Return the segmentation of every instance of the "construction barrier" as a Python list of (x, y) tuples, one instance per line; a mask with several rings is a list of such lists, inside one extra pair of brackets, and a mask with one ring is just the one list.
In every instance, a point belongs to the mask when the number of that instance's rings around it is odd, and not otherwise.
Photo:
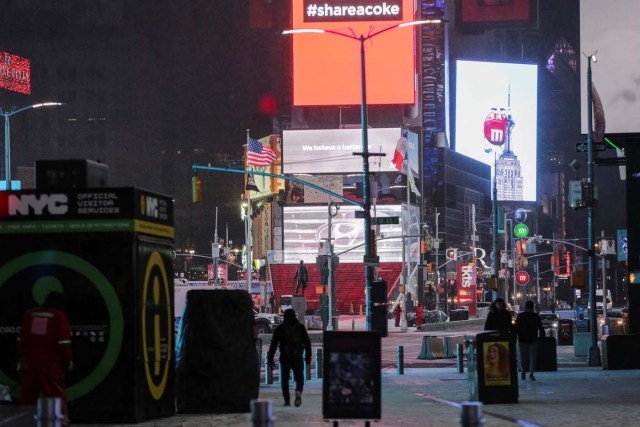
[(443, 337), (439, 336), (425, 336), (423, 338), (421, 352), (417, 359), (432, 359), (455, 358), (457, 357), (458, 344), (462, 344), (463, 354), (465, 346), (464, 347), (465, 340), (464, 336), (447, 336)]
[(424, 336), (422, 342), (422, 347), (418, 359), (438, 359), (447, 358), (447, 354), (445, 348), (444, 341), (444, 337), (430, 336)]
[[(444, 346), (447, 359), (448, 358), (455, 358), (457, 355), (457, 344), (464, 344), (465, 340), (463, 336), (448, 336), (444, 338)], [(464, 351), (464, 345), (463, 346), (463, 353)]]

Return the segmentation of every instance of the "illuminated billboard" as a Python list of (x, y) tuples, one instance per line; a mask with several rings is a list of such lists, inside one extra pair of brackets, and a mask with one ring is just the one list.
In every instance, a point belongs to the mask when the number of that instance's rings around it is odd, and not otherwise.
[(498, 200), (515, 200), (532, 201), (536, 200), (537, 160), (537, 65), (524, 64), (468, 61), (458, 60), (457, 65), (456, 98), (456, 126), (455, 151), (492, 166), (492, 177), (497, 177)]
[[(303, 174), (362, 173), (362, 157), (352, 154), (356, 152), (362, 152), (362, 133), (360, 129), (324, 129), (320, 130), (283, 130), (283, 170), (285, 174)], [(401, 136), (401, 128), (379, 128), (368, 130), (368, 151), (378, 153), (385, 153), (384, 157), (370, 157), (370, 172), (398, 172), (391, 162), (397, 143)]]
[[(303, 206), (285, 207), (283, 214), (284, 252), (284, 263), (298, 263), (301, 259), (309, 263), (315, 263), (315, 259), (318, 254), (320, 242), (327, 242), (328, 220), (327, 205), (324, 206)], [(364, 228), (363, 219), (355, 217), (355, 212), (360, 209), (354, 206), (342, 204), (336, 216), (332, 218), (332, 236), (335, 253), (340, 254), (340, 262), (355, 263), (363, 263), (364, 249)], [(390, 224), (380, 225), (380, 235), (384, 236), (384, 240), (377, 240), (377, 253), (380, 257), (380, 262), (402, 262), (402, 224), (410, 224), (411, 231), (410, 235), (415, 236), (419, 235), (419, 209), (412, 205), (410, 219), (405, 220), (406, 214), (401, 215), (402, 205), (378, 205), (375, 210), (375, 217), (400, 217), (400, 224)], [(419, 244), (413, 241), (409, 243), (412, 260), (416, 260), (419, 253)]]
[[(336, 0), (323, 1), (307, 0), (292, 0), (292, 29), (321, 29), (343, 34), (347, 37), (329, 33), (304, 33), (292, 35), (293, 41), (293, 104), (297, 106), (324, 105), (361, 105), (360, 38), (400, 23), (414, 21), (414, 0)], [(415, 100), (415, 27), (393, 28), (364, 42), (366, 67), (367, 104), (413, 104)]]
[(30, 60), (4, 52), (0, 52), (0, 88), (2, 88), (25, 94), (31, 94), (31, 89)]

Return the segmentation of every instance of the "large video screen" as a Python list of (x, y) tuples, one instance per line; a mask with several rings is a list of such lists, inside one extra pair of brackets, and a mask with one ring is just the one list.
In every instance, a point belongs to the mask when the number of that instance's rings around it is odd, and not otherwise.
[[(403, 22), (414, 21), (414, 0), (331, 0), (327, 1), (305, 0), (292, 0), (292, 29), (321, 29), (339, 33), (348, 37), (327, 33), (302, 33), (293, 35), (293, 103), (297, 106), (322, 105), (361, 105), (360, 38)], [(364, 42), (366, 68), (367, 104), (413, 104), (415, 100), (415, 26), (389, 30)]]
[[(362, 173), (363, 168), (362, 157), (352, 154), (356, 152), (362, 152), (362, 133), (360, 129), (324, 129), (320, 130), (283, 130), (283, 170), (285, 174), (301, 174)], [(397, 171), (391, 162), (398, 141), (402, 136), (400, 128), (379, 128), (368, 130), (368, 150), (373, 153), (384, 153), (381, 157), (370, 157), (369, 164), (371, 172), (388, 172)]]
[(457, 65), (456, 94), (456, 124), (455, 151), (480, 161), (492, 167), (492, 177), (496, 177), (498, 193), (497, 200), (515, 200), (532, 201), (536, 200), (537, 160), (537, 99), (538, 95), (537, 78), (537, 65), (458, 60)]
[(581, 122), (582, 133), (587, 133), (586, 79), (587, 67), (587, 56), (595, 55), (597, 62), (592, 64), (592, 81), (601, 99), (606, 119), (606, 134), (627, 134), (640, 132), (640, 103), (638, 99), (640, 68), (637, 52), (640, 45), (640, 34), (637, 30), (637, 21), (640, 14), (640, 3), (636, 0), (618, 0), (611, 2), (596, 0), (580, 0), (580, 24), (581, 76)]
[[(318, 254), (320, 242), (326, 242), (328, 235), (328, 213), (327, 206), (295, 206), (284, 208), (283, 218), (284, 248), (284, 263), (297, 263), (301, 259), (308, 263), (315, 263), (315, 259)], [(414, 206), (411, 207), (409, 219), (405, 209), (402, 213), (402, 205), (381, 205), (372, 210), (372, 216), (383, 217), (400, 217), (399, 224), (387, 224), (379, 226), (377, 250), (381, 262), (402, 262), (402, 228), (404, 223), (410, 230), (408, 234), (412, 236), (419, 236), (419, 209)], [(355, 217), (355, 211), (360, 209), (354, 206), (342, 204), (336, 216), (332, 218), (332, 236), (335, 253), (340, 255), (340, 262), (351, 263), (363, 263), (364, 249), (364, 226), (363, 219)], [(411, 260), (417, 260), (419, 255), (419, 243), (417, 239), (413, 239), (408, 244)]]

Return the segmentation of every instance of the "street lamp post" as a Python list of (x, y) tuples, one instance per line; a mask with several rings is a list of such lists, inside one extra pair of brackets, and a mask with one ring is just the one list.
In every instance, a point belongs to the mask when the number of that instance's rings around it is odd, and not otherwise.
[(375, 253), (371, 244), (371, 202), (369, 184), (369, 157), (381, 155), (377, 153), (368, 153), (368, 130), (366, 84), (365, 55), (364, 42), (388, 31), (398, 28), (428, 24), (438, 24), (445, 21), (440, 19), (432, 19), (430, 20), (421, 20), (401, 23), (364, 35), (357, 36), (353, 33), (343, 33), (331, 30), (309, 28), (286, 30), (282, 32), (283, 35), (301, 33), (326, 33), (344, 37), (360, 42), (360, 72), (361, 94), (361, 118), (362, 152), (352, 154), (362, 156), (363, 162), (363, 210), (364, 224), (365, 298), (365, 322), (367, 331), (371, 330), (371, 285), (373, 281), (373, 268), (370, 263), (374, 262)]
[(594, 197), (593, 170), (592, 115), (592, 79), (591, 62), (597, 62), (595, 54), (587, 56), (587, 97), (586, 101), (587, 105), (587, 189), (588, 193), (587, 208), (587, 224), (588, 272), (589, 300), (591, 308), (590, 320), (591, 340), (591, 346), (588, 353), (588, 358), (587, 362), (588, 366), (601, 366), (600, 352), (597, 341), (596, 303), (596, 296), (594, 275), (595, 271), (594, 228)]
[(17, 109), (13, 107), (8, 111), (2, 111), (0, 108), (0, 115), (4, 116), (5, 127), (4, 125), (5, 131), (5, 178), (7, 191), (11, 189), (11, 178), (10, 155), (10, 117), (27, 110), (49, 106), (59, 106), (64, 104), (56, 102), (45, 102), (31, 105)]

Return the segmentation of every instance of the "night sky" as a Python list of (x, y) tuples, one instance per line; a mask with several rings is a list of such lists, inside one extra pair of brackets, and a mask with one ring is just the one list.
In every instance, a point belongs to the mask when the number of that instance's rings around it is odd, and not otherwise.
[[(248, 128), (255, 139), (271, 134), (272, 119), (258, 111), (258, 99), (270, 92), (269, 39), (273, 34), (249, 29), (249, 1), (200, 1), (180, 2), (143, 0), (134, 2), (100, 0), (83, 2), (63, 1), (50, 5), (33, 6), (19, 1), (8, 1), (0, 22), (0, 49), (30, 59), (32, 63), (32, 95), (21, 95), (0, 89), (0, 107), (23, 106), (49, 99), (69, 98), (63, 111), (33, 113), (12, 119), (12, 161), (14, 178), (16, 166), (32, 166), (37, 158), (88, 158), (109, 163), (111, 186), (139, 186), (175, 197), (177, 246), (195, 246), (198, 252), (208, 252), (214, 229), (215, 207), (219, 207), (218, 228), (222, 236), (228, 222), (232, 241), (244, 243), (243, 225), (239, 215), (243, 178), (239, 174), (203, 173), (203, 204), (191, 204), (191, 164), (224, 165), (241, 160)], [(89, 132), (84, 117), (106, 117), (105, 148), (92, 150), (81, 136)], [(93, 63), (106, 69), (99, 102), (87, 101), (86, 94), (93, 90), (83, 84), (83, 73)], [(41, 135), (48, 129), (73, 139), (75, 145)], [(60, 72), (73, 72), (74, 82), (61, 78)], [(72, 130), (65, 121), (69, 117), (78, 118)], [(46, 68), (48, 80), (39, 78)], [(54, 122), (47, 127), (41, 123), (48, 120)]]
[[(12, 119), (12, 165), (16, 166), (33, 166), (35, 160), (43, 158), (78, 158), (99, 159), (110, 165), (112, 186), (136, 186), (174, 196), (176, 216), (176, 247), (192, 246), (199, 252), (208, 252), (213, 233), (216, 206), (220, 208), (218, 225), (221, 236), (228, 222), (231, 239), (238, 243), (244, 242), (243, 226), (239, 213), (243, 182), (240, 174), (203, 173), (203, 204), (191, 204), (191, 164), (225, 165), (241, 160), (248, 128), (254, 138), (260, 138), (272, 132), (272, 118), (259, 112), (257, 101), (277, 86), (277, 97), (287, 96), (282, 77), (276, 74), (274, 42), (279, 37), (274, 30), (258, 30), (249, 28), (249, 1), (135, 1), (113, 0), (34, 2), (6, 0), (0, 18), (0, 49), (32, 60), (32, 94), (27, 96), (0, 89), (0, 107), (22, 106), (46, 100), (64, 100), (68, 105), (56, 112), (28, 113)], [(555, 99), (540, 108), (540, 153), (557, 150), (560, 155), (559, 170), (567, 170), (566, 165), (574, 158), (580, 162), (579, 177), (585, 177), (584, 155), (574, 152), (575, 143), (581, 141), (575, 108), (579, 91), (575, 77), (566, 88), (545, 73), (541, 74), (541, 105), (548, 99)], [(531, 35), (524, 45), (542, 64), (558, 36), (563, 35), (579, 50), (576, 2), (541, 1), (541, 33)], [(610, 234), (625, 224), (624, 183), (620, 183), (617, 167), (597, 167), (596, 172), (602, 209), (596, 209), (596, 235), (602, 227)], [(468, 44), (486, 59), (497, 59), (497, 46), (472, 35), (453, 34), (461, 45)], [(93, 127), (86, 121), (92, 117), (105, 117), (104, 144), (92, 143)], [(86, 87), (83, 73), (94, 64), (104, 70), (104, 81)], [(583, 237), (585, 215), (584, 211), (571, 214), (569, 234)], [(520, 53), (520, 40), (513, 40), (513, 47)], [(274, 11), (282, 3), (273, 1)], [(67, 118), (78, 119), (72, 126)], [(75, 72), (73, 80), (67, 74)], [(614, 156), (613, 150), (604, 155)]]

